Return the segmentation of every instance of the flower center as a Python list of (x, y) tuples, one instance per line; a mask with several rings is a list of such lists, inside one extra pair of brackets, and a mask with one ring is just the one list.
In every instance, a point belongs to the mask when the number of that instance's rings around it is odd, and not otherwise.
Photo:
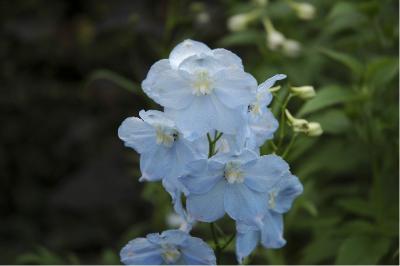
[(268, 206), (272, 209), (274, 209), (276, 205), (275, 199), (276, 197), (276, 192), (274, 191), (273, 191), (269, 192)]
[(232, 184), (237, 183), (243, 183), (244, 181), (244, 177), (243, 173), (240, 168), (240, 163), (238, 162), (229, 162), (225, 165), (224, 176), (228, 183)]
[(178, 139), (179, 135), (177, 131), (173, 129), (164, 128), (160, 126), (159, 126), (157, 127), (156, 128), (156, 140), (157, 144), (161, 144), (168, 147), (171, 147), (174, 141), (175, 141)]
[(261, 115), (261, 107), (259, 103), (257, 101), (256, 103), (250, 104), (248, 107), (248, 111), (252, 113), (254, 115)]
[(212, 85), (212, 81), (207, 71), (205, 70), (203, 70), (196, 73), (196, 78), (192, 85), (193, 89), (193, 94), (197, 96), (206, 95), (210, 94), (211, 93), (213, 89)]
[(170, 245), (163, 245), (162, 247), (163, 251), (162, 256), (166, 263), (169, 264), (174, 264), (177, 262), (181, 255), (180, 251), (175, 247)]

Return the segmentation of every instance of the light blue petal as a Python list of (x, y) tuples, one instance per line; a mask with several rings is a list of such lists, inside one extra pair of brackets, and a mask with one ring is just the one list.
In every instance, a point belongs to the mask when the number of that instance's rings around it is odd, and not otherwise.
[(236, 253), (237, 259), (240, 264), (242, 264), (244, 258), (251, 254), (251, 252), (255, 249), (257, 245), (260, 240), (260, 232), (257, 230), (249, 230), (245, 232), (238, 232), (236, 236)]
[(279, 126), (279, 124), (270, 110), (266, 108), (266, 109), (260, 117), (256, 120), (250, 121), (250, 129), (253, 134), (254, 144), (258, 147), (262, 146), (265, 142), (265, 141), (273, 138), (273, 135)]
[(142, 87), (145, 93), (156, 102), (165, 107), (168, 107), (176, 109), (181, 109), (190, 105), (194, 97), (190, 82), (182, 72), (170, 68), (165, 60), (160, 60), (151, 67), (146, 78), (142, 83)]
[(216, 263), (216, 259), (213, 251), (204, 241), (199, 238), (193, 237), (189, 237), (182, 246), (182, 251), (184, 259), (188, 265), (215, 265)]
[(242, 70), (243, 70), (243, 66), (242, 61), (237, 55), (228, 50), (222, 48), (212, 49), (212, 53), (215, 59), (216, 58), (222, 64), (226, 67), (231, 68), (236, 68)]
[(155, 130), (150, 126), (140, 119), (135, 117), (129, 117), (124, 120), (118, 130), (118, 134), (119, 138), (125, 142), (125, 146), (130, 147), (134, 149), (139, 153), (141, 153), (152, 147), (156, 146), (155, 137)]
[(277, 81), (285, 79), (287, 76), (283, 74), (276, 74), (262, 83), (258, 86), (258, 90), (266, 90), (272, 87), (275, 83)]
[(272, 211), (268, 211), (265, 215), (263, 221), (263, 225), (261, 229), (261, 242), (264, 247), (269, 248), (279, 248), (283, 247), (286, 243), (285, 239), (283, 237), (283, 222), (282, 215), (274, 212)]
[(196, 41), (188, 39), (178, 44), (171, 52), (169, 56), (169, 61), (172, 67), (176, 69), (181, 63), (182, 62), (187, 58), (194, 55), (207, 54), (211, 52), (211, 50), (208, 46), (203, 43)]
[(165, 147), (161, 145), (157, 145), (154, 149), (141, 154), (140, 159), (140, 167), (142, 175), (139, 181), (155, 181), (160, 180), (166, 176), (167, 174), (171, 172), (173, 167), (175, 167), (171, 164), (171, 160), (173, 163), (173, 154), (170, 148)]
[(199, 137), (204, 135), (208, 132), (212, 130), (211, 121), (215, 119), (215, 109), (211, 100), (208, 95), (206, 96), (196, 96), (192, 103), (186, 108), (182, 110), (174, 110), (170, 108), (166, 108), (165, 111), (167, 114), (174, 118), (179, 129), (183, 134), (185, 138), (189, 140), (193, 140)]
[(227, 134), (237, 134), (237, 133), (246, 121), (243, 111), (248, 107), (239, 107), (232, 109), (224, 105), (222, 100), (214, 95), (210, 95), (213, 105), (214, 110), (213, 113), (213, 117), (210, 117), (211, 128)]
[(214, 82), (214, 88), (215, 94), (222, 103), (226, 106), (230, 108), (235, 108), (241, 106), (247, 106), (256, 99), (257, 82), (254, 77), (247, 73), (239, 69), (234, 68), (232, 69), (225, 69), (218, 72), (213, 76)]
[(188, 175), (183, 176), (180, 180), (186, 188), (190, 194), (202, 194), (206, 193), (211, 190), (222, 177), (224, 169), (224, 164), (216, 162), (210, 162), (206, 159), (202, 159), (200, 160), (194, 161), (187, 164)]
[(151, 242), (144, 238), (138, 238), (133, 240), (132, 240), (121, 250), (120, 254), (121, 262), (126, 265), (148, 265), (150, 264), (155, 265), (160, 265), (163, 261), (159, 247)]
[(190, 215), (196, 220), (207, 222), (212, 222), (222, 217), (225, 213), (224, 208), (224, 199), (225, 181), (221, 179), (211, 190), (206, 193), (200, 195), (190, 194), (187, 199), (187, 208)]
[(233, 184), (227, 184), (226, 186), (224, 198), (224, 205), (225, 209), (229, 216), (235, 220), (244, 220), (242, 221), (250, 220), (254, 217), (264, 213), (267, 208), (267, 198), (266, 193), (260, 193), (250, 189), (243, 183), (235, 183)]
[(289, 167), (287, 163), (280, 157), (276, 155), (266, 155), (259, 158), (255, 164), (247, 164), (243, 166), (243, 169), (245, 177), (244, 182), (247, 186), (256, 191), (262, 192), (266, 192), (270, 189), (274, 187), (280, 180), (280, 179), (285, 173), (289, 171)]
[(210, 75), (220, 70), (224, 67), (219, 61), (212, 56), (206, 54), (203, 54), (199, 55), (194, 55), (187, 58), (179, 65), (179, 70), (185, 71), (191, 74), (190, 76), (192, 81), (194, 81), (196, 77), (196, 72), (201, 71), (205, 71)]
[(273, 210), (279, 213), (285, 213), (290, 209), (295, 198), (300, 195), (303, 191), (303, 187), (299, 180), (296, 176), (289, 173), (282, 177), (280, 182), (272, 190), (272, 192), (276, 191), (277, 195), (275, 196)]
[(163, 112), (156, 110), (150, 110), (144, 111), (146, 110), (142, 110), (139, 112), (139, 116), (148, 124), (154, 126), (152, 127), (160, 125), (171, 128), (175, 128), (176, 127), (175, 123), (168, 115)]

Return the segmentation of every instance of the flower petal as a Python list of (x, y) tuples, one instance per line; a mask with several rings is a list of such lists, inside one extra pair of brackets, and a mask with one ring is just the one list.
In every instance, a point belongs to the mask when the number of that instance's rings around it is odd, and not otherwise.
[(176, 69), (181, 63), (182, 62), (187, 58), (194, 55), (206, 54), (211, 52), (211, 50), (208, 46), (203, 43), (196, 41), (188, 39), (178, 44), (171, 52), (169, 56), (169, 61), (172, 67)]
[(224, 205), (225, 209), (229, 216), (236, 220), (244, 220), (242, 221), (250, 220), (254, 217), (265, 212), (267, 207), (267, 198), (265, 193), (261, 193), (254, 191), (250, 189), (243, 183), (237, 183), (233, 184), (227, 184), (226, 186), (224, 198)]
[(162, 264), (163, 261), (159, 247), (151, 242), (144, 238), (139, 238), (132, 240), (121, 250), (120, 254), (121, 262), (127, 265), (150, 265), (148, 264), (157, 265)]
[(272, 189), (272, 192), (276, 191), (277, 195), (275, 196), (273, 210), (279, 213), (285, 213), (290, 209), (295, 198), (303, 192), (303, 187), (299, 180), (296, 176), (295, 176), (288, 173), (284, 176), (283, 176), (277, 186)]
[(156, 146), (155, 137), (155, 130), (150, 126), (140, 119), (136, 117), (129, 117), (124, 120), (118, 130), (118, 134), (119, 138), (125, 142), (125, 146), (130, 147), (134, 149), (139, 153), (141, 153), (152, 147)]
[(237, 259), (240, 264), (242, 264), (244, 258), (251, 254), (251, 252), (255, 249), (257, 245), (260, 240), (260, 232), (257, 230), (249, 230), (245, 232), (238, 232), (236, 238), (236, 253)]
[(255, 100), (256, 93), (257, 87), (257, 82), (254, 77), (247, 73), (239, 69), (233, 68), (235, 69), (225, 69), (218, 72), (213, 76), (214, 82), (214, 88), (215, 94), (220, 100), (224, 105), (230, 108), (235, 108), (241, 106), (248, 106), (251, 102)]
[(243, 70), (243, 66), (242, 61), (237, 55), (228, 50), (222, 48), (218, 48), (212, 50), (213, 57), (217, 59), (219, 61), (226, 67), (231, 68), (235, 68)]
[(187, 169), (189, 170), (189, 174), (180, 178), (179, 179), (187, 189), (190, 194), (203, 194), (209, 191), (215, 186), (217, 182), (221, 180), (223, 173), (224, 165), (216, 162), (210, 162), (206, 159), (202, 159), (200, 160), (194, 161), (187, 164)]
[(196, 220), (207, 222), (212, 222), (222, 217), (225, 213), (224, 208), (224, 197), (225, 181), (221, 179), (211, 190), (206, 193), (200, 195), (190, 194), (187, 199), (187, 208), (190, 215)]
[(172, 69), (167, 60), (163, 59), (155, 63), (150, 69), (145, 80), (142, 83), (142, 88), (147, 95), (162, 106), (176, 109), (180, 109), (190, 105), (193, 99), (194, 95), (193, 96), (190, 82), (184, 74), (179, 71)]
[(272, 211), (267, 211), (263, 219), (263, 225), (261, 229), (261, 242), (264, 247), (269, 248), (279, 248), (283, 247), (286, 243), (285, 239), (283, 237), (283, 222), (282, 215), (274, 212)]
[(204, 265), (202, 264), (211, 265), (215, 265), (216, 263), (216, 259), (213, 251), (204, 241), (199, 238), (195, 237), (189, 237), (185, 242), (183, 246), (182, 247), (182, 251), (185, 262), (189, 265)]
[(266, 155), (259, 158), (255, 164), (247, 164), (243, 166), (243, 168), (245, 175), (244, 183), (249, 187), (254, 190), (260, 192), (266, 192), (277, 184), (282, 176), (289, 171), (289, 167), (287, 163), (280, 157), (276, 155)]

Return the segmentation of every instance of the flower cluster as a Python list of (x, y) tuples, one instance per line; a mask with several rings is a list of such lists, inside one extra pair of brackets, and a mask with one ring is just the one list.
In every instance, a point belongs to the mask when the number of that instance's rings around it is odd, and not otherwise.
[[(260, 156), (260, 147), (271, 138), (279, 125), (268, 106), (272, 99), (270, 89), (276, 81), (284, 79), (285, 75), (276, 75), (259, 85), (252, 75), (245, 72), (240, 58), (228, 50), (222, 49), (211, 49), (203, 43), (191, 40), (185, 40), (174, 48), (167, 59), (162, 59), (154, 64), (142, 84), (145, 93), (164, 108), (163, 112), (154, 110), (140, 111), (139, 116), (125, 119), (119, 129), (118, 134), (128, 147), (135, 149), (140, 155), (141, 181), (160, 181), (171, 196), (174, 208), (185, 222), (179, 230), (171, 230), (130, 241), (121, 251), (121, 261), (126, 264), (215, 264), (214, 252), (201, 240), (188, 235), (195, 221), (206, 222), (214, 222), (226, 214), (236, 222), (237, 231), (236, 240), (236, 252), (239, 263), (253, 251), (259, 242), (266, 248), (281, 248), (284, 244), (282, 215), (289, 210), (294, 199), (301, 193), (303, 188), (297, 177), (291, 174), (288, 164), (280, 157), (275, 154)], [(187, 197), (184, 205), (182, 201), (182, 196)]]

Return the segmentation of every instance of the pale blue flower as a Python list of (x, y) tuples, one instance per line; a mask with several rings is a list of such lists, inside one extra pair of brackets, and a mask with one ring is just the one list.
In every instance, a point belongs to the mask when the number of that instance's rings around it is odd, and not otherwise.
[(244, 257), (248, 256), (255, 248), (259, 242), (266, 248), (280, 248), (285, 245), (286, 242), (283, 237), (283, 223), (282, 214), (289, 210), (295, 198), (302, 193), (303, 188), (297, 177), (290, 174), (290, 172), (287, 172), (279, 178), (279, 181), (268, 190), (268, 195), (267, 199), (268, 205), (268, 211), (263, 214), (259, 214), (244, 222), (239, 220), (237, 223), (236, 253), (239, 263), (241, 263)]
[(256, 100), (251, 103), (248, 108), (248, 123), (247, 132), (246, 147), (250, 149), (257, 149), (264, 144), (266, 140), (272, 139), (274, 132), (278, 129), (279, 124), (274, 116), (267, 106), (269, 105), (272, 99), (272, 95), (269, 89), (274, 85), (276, 81), (286, 78), (286, 75), (281, 74), (277, 74), (259, 85), (257, 89)]
[(240, 155), (218, 154), (208, 159), (202, 159), (191, 162), (187, 165), (187, 174), (180, 178), (187, 190), (187, 207), (188, 211), (193, 218), (200, 221), (211, 222), (221, 218), (226, 213), (232, 218), (236, 220), (250, 220), (257, 216), (263, 215), (266, 211), (268, 206), (268, 193), (279, 183), (280, 179), (285, 173), (289, 172), (289, 167), (286, 162), (276, 155), (268, 155), (259, 157), (257, 154), (249, 150), (245, 150)]
[(142, 118), (130, 117), (124, 120), (119, 128), (118, 133), (120, 139), (124, 141), (126, 146), (133, 148), (140, 154), (140, 167), (142, 174), (140, 181), (153, 181), (162, 180), (164, 186), (174, 199), (179, 196), (183, 187), (177, 179), (182, 173), (185, 166), (188, 162), (199, 158), (200, 154), (194, 149), (195, 145), (191, 142), (183, 138), (181, 133), (176, 126), (174, 121), (162, 112), (154, 110), (142, 111), (138, 115)]
[(179, 230), (168, 230), (158, 234), (159, 233), (148, 234), (146, 238), (139, 238), (132, 240), (121, 250), (120, 254), (121, 262), (127, 265), (209, 265), (216, 265), (216, 259), (213, 251), (202, 239), (190, 236), (189, 234)]
[(212, 50), (203, 43), (191, 40), (185, 40), (173, 49), (168, 59), (164, 59), (157, 62), (152, 66), (142, 86), (146, 94), (158, 103), (165, 107), (165, 112), (174, 117), (178, 126), (185, 136), (191, 139), (197, 138), (215, 129), (228, 134), (235, 134), (245, 121), (244, 111), (255, 98), (257, 87), (257, 82), (252, 76), (244, 71), (241, 59), (231, 52), (224, 49), (216, 49)]

